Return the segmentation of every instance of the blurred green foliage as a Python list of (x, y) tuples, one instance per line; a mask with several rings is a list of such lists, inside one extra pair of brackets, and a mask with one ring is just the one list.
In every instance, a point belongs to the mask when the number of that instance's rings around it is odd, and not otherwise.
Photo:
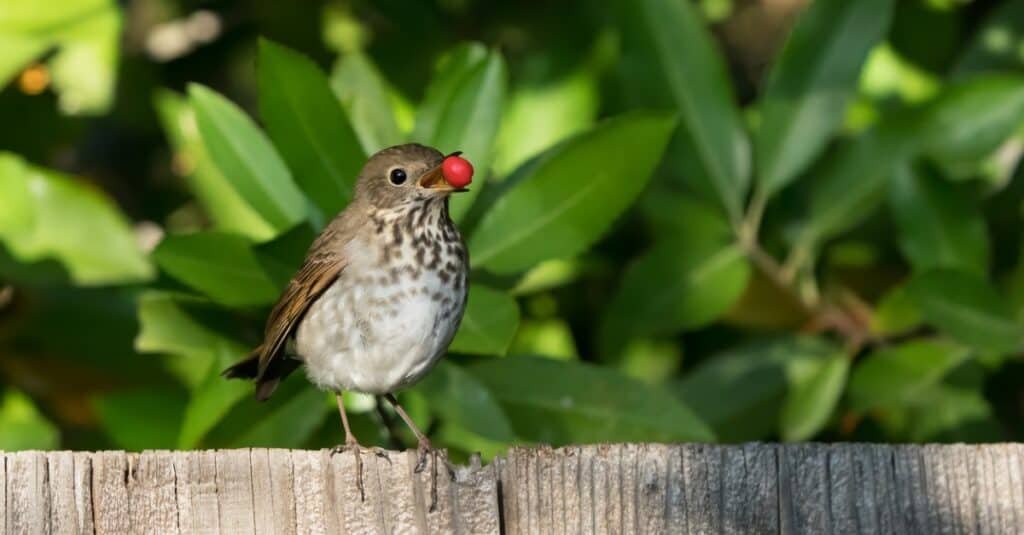
[[(415, 420), (458, 456), (478, 450), (490, 456), (517, 442), (836, 440), (980, 442), (1024, 439), (1024, 61), (1024, 2), (821, 0), (800, 3), (664, 0), (539, 2), (311, 0), (307, 2), (152, 0), (70, 0), (61, 4), (0, 0), (0, 299), (0, 449), (71, 448), (327, 447), (342, 437), (332, 400), (296, 375), (268, 403), (256, 403), (249, 384), (223, 380), (218, 373), (259, 341), (266, 312), (297, 267), (318, 229), (349, 202), (356, 174), (369, 153), (408, 139), (467, 154), (479, 171), (472, 193), (452, 200), (474, 267), (468, 311), (448, 356), (425, 380), (399, 395)], [(347, 393), (357, 435), (364, 442), (391, 446), (388, 411), (376, 411), (372, 397)]]

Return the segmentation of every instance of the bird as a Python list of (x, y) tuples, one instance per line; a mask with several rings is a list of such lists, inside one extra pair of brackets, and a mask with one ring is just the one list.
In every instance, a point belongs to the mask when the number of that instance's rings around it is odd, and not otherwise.
[[(472, 165), (457, 152), (445, 155), (433, 147), (412, 143), (388, 147), (371, 156), (359, 173), (351, 202), (324, 227), (307, 251), (303, 265), (292, 278), (267, 318), (263, 340), (246, 358), (223, 371), (224, 377), (254, 380), (257, 400), (268, 400), (282, 379), (301, 366), (314, 386), (335, 393), (346, 442), (335, 450), (355, 452), (358, 489), (363, 493), (360, 444), (352, 432), (344, 406), (343, 393), (350, 390), (386, 399), (418, 439), (419, 460), (415, 471), (422, 472), (428, 454), (437, 455), (426, 435), (418, 428), (394, 396), (395, 392), (421, 380), (446, 352), (463, 318), (468, 297), (469, 258), (461, 234), (449, 215), (449, 195), (465, 191), (472, 178)], [(436, 502), (436, 455), (432, 490), (432, 507)]]

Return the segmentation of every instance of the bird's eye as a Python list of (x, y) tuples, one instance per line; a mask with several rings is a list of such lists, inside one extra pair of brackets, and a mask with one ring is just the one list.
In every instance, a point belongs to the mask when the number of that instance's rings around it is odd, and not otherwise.
[(389, 178), (390, 182), (395, 185), (400, 185), (406, 182), (407, 178), (406, 172), (402, 169), (393, 169), (390, 173)]

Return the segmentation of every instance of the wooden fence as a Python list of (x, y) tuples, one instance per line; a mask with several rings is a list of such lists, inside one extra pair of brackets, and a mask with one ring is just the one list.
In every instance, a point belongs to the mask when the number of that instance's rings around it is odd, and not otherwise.
[(36, 533), (279, 533), (294, 534), (339, 533), (757, 533), (840, 533), (1003, 534), (1024, 533), (1024, 444), (892, 446), (863, 444), (821, 445), (746, 444), (737, 446), (630, 444), (517, 449), (483, 467), (477, 460), (450, 473), (442, 466), (437, 509), (430, 510), (430, 468), (415, 474), (415, 452), (396, 452), (384, 457), (364, 452), (365, 501), (354, 484), (354, 459), (351, 453), (266, 449), (181, 452), (24, 452), (3, 454), (0, 469), (0, 525), (7, 534)]

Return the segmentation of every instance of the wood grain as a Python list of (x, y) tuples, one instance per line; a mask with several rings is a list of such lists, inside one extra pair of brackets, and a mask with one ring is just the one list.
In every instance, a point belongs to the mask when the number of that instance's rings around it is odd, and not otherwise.
[(486, 466), (475, 456), (467, 466), (450, 467), (441, 456), (438, 461), (438, 504), (430, 509), (433, 460), (417, 473), (417, 452), (362, 451), (363, 493), (357, 486), (354, 452), (265, 449), (180, 452), (21, 452), (0, 454), (0, 528), (7, 534), (238, 533), (463, 533), (556, 534), (703, 533), (810, 534), (881, 533), (940, 534), (1024, 534), (1024, 446), (1017, 444), (971, 445), (772, 444), (708, 445), (626, 444), (516, 448)]

